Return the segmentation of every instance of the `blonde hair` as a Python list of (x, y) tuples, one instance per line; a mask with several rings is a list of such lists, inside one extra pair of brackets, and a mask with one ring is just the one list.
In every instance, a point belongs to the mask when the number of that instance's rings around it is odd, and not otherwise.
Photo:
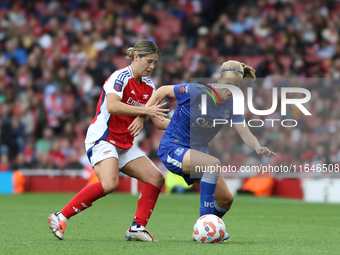
[(134, 45), (134, 47), (129, 47), (126, 51), (126, 58), (130, 60), (131, 63), (134, 59), (134, 55), (137, 54), (141, 58), (150, 54), (158, 54), (159, 57), (161, 54), (161, 53), (158, 47), (154, 42), (147, 40), (141, 40)]
[(225, 78), (227, 73), (228, 72), (232, 72), (236, 75), (240, 76), (240, 78), (249, 78), (254, 81), (255, 79), (256, 81), (255, 70), (255, 69), (240, 62), (234, 60), (230, 60), (223, 63), (220, 68), (221, 78)]

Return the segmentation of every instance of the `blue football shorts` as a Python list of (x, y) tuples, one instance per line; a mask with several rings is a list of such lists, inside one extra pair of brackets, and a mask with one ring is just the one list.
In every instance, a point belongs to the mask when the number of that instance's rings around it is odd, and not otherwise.
[(200, 178), (190, 178), (193, 177), (189, 174), (184, 174), (182, 170), (182, 166), (183, 158), (185, 154), (190, 148), (181, 146), (181, 145), (171, 142), (165, 141), (167, 142), (161, 142), (161, 143), (158, 150), (158, 156), (168, 170), (177, 175), (182, 176), (185, 181), (189, 186), (198, 180), (200, 180)]

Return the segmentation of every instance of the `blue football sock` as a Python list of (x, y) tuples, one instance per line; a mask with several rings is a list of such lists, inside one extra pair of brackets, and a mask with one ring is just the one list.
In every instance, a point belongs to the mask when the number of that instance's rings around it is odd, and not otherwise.
[(214, 205), (214, 195), (216, 187), (217, 182), (219, 175), (215, 173), (214, 173), (207, 172), (203, 174), (200, 184), (200, 199), (201, 203), (200, 208), (200, 216), (202, 216), (206, 214), (213, 214), (215, 206)]
[(225, 213), (229, 211), (229, 209), (226, 209), (222, 208), (216, 204), (215, 200), (214, 202), (214, 210), (213, 214), (221, 218), (225, 215)]

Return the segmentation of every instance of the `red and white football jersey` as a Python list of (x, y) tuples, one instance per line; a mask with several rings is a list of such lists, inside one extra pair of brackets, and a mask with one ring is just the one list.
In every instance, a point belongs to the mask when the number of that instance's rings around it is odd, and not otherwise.
[(121, 97), (121, 102), (125, 103), (132, 106), (144, 107), (147, 102), (155, 91), (155, 87), (152, 81), (147, 77), (142, 77), (142, 84), (137, 83), (133, 76), (132, 68), (128, 66), (124, 68), (116, 71), (108, 78), (103, 87), (101, 95), (97, 105), (96, 115), (88, 129), (85, 141), (85, 143), (91, 143), (100, 140), (104, 140), (122, 149), (129, 149), (133, 144), (134, 136), (131, 135), (131, 131), (126, 130), (136, 117), (136, 116), (115, 115), (108, 113), (107, 106), (107, 99), (106, 94), (113, 93)]

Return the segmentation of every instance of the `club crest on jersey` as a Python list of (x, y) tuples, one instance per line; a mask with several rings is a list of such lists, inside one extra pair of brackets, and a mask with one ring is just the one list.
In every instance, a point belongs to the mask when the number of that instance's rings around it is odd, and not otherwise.
[(178, 148), (175, 150), (175, 154), (178, 156), (179, 156), (183, 153), (184, 149), (185, 148)]
[(222, 110), (221, 116), (222, 118), (227, 119), (230, 117), (230, 111), (231, 110), (227, 109), (223, 111)]
[(123, 82), (117, 79), (116, 79), (114, 83), (114, 88), (117, 92), (121, 92), (122, 91), (123, 83)]
[(183, 94), (187, 94), (189, 92), (189, 88), (187, 84), (186, 86), (182, 86), (178, 87), (178, 93)]

